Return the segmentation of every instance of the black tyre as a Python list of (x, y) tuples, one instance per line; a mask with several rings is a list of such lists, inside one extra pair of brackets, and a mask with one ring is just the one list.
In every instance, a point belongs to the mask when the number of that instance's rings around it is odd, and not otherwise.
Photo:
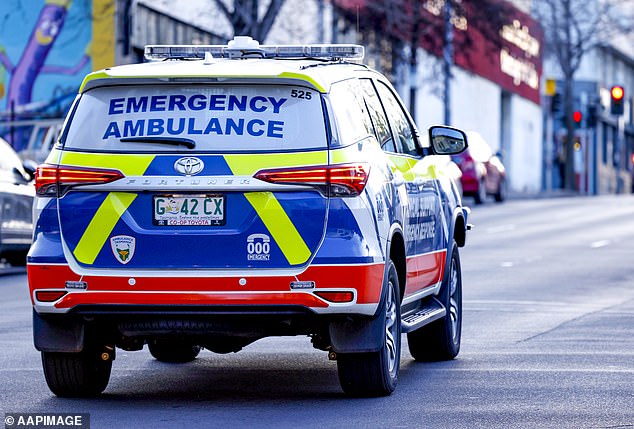
[(385, 322), (383, 348), (377, 352), (340, 354), (337, 357), (337, 364), (340, 383), (344, 392), (350, 395), (370, 397), (390, 395), (394, 390), (397, 383), (400, 364), (401, 344), (400, 293), (397, 273), (394, 263), (389, 261), (386, 297), (382, 306), (381, 315)]
[(495, 201), (499, 203), (504, 201), (507, 197), (507, 187), (506, 182), (505, 180), (501, 180), (499, 184), (498, 190), (496, 194), (494, 196)]
[(408, 334), (408, 344), (411, 355), (418, 361), (437, 361), (454, 359), (458, 354), (460, 349), (462, 318), (462, 282), (460, 261), (457, 244), (453, 242), (449, 269), (443, 283), (439, 298), (447, 310), (447, 315), (443, 318), (431, 323)]
[(476, 205), (482, 204), (485, 202), (487, 195), (484, 178), (479, 183), (478, 188), (475, 194), (474, 195), (474, 201)]
[(64, 353), (42, 352), (42, 361), (45, 378), (50, 390), (56, 395), (62, 397), (87, 397), (97, 395), (104, 391), (108, 384), (111, 372), (112, 363), (111, 356), (94, 350), (88, 350), (77, 353)]
[(14, 251), (16, 252), (11, 252), (5, 255), (6, 262), (10, 264), (15, 267), (19, 267), (24, 266), (26, 265), (27, 251)]
[(176, 340), (154, 340), (147, 343), (151, 354), (154, 358), (162, 362), (175, 363), (184, 363), (192, 361), (197, 357), (201, 350), (201, 347), (190, 343)]

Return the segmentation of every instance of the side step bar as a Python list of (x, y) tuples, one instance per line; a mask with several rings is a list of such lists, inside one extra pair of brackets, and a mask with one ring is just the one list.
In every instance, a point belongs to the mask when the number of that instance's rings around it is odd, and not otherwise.
[(434, 296), (432, 298), (424, 302), (422, 306), (402, 317), (401, 328), (403, 333), (411, 332), (419, 328), (443, 317), (446, 315), (446, 309)]

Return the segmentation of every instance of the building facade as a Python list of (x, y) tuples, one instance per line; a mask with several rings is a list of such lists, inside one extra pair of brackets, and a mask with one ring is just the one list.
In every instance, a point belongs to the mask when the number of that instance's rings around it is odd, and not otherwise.
[[(496, 153), (500, 153), (508, 170), (508, 183), (511, 191), (533, 193), (561, 186), (561, 144), (566, 137), (561, 114), (553, 110), (544, 85), (546, 78), (562, 85), (556, 65), (543, 59), (544, 31), (528, 12), (531, 2), (494, 0), (478, 3), (479, 11), (471, 1), (445, 15), (444, 0), (401, 1), (399, 9), (387, 0), (296, 0), (284, 2), (264, 43), (360, 43), (366, 46), (365, 62), (389, 76), (412, 112), (421, 131), (439, 122), (480, 133)], [(145, 44), (223, 44), (234, 35), (230, 21), (208, 0), (187, 0), (174, 9), (172, 0), (11, 0), (0, 3), (0, 16), (5, 16), (5, 25), (0, 28), (0, 133), (20, 150), (34, 138), (33, 121), (62, 119), (85, 73), (112, 65), (142, 61)], [(613, 44), (599, 46), (585, 57), (574, 84), (574, 104), (584, 117), (575, 133), (575, 169), (579, 191), (594, 194), (632, 191), (634, 133), (632, 99), (634, 91), (634, 38), (624, 37)], [(611, 115), (609, 87), (622, 84), (626, 93), (624, 115)], [(19, 122), (26, 119), (23, 130)]]

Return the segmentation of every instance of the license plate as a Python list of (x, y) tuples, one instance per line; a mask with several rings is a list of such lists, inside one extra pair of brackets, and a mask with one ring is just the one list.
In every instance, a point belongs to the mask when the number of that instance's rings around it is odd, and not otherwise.
[(225, 214), (225, 199), (223, 195), (160, 195), (153, 198), (153, 224), (159, 226), (219, 226), (224, 225), (226, 221)]

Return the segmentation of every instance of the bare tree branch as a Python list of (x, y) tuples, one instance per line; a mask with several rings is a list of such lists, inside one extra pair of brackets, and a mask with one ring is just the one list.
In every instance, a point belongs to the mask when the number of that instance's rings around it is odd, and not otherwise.
[(233, 35), (248, 35), (262, 42), (266, 39), (280, 11), (286, 0), (269, 0), (268, 5), (264, 14), (260, 20), (259, 13), (262, 2), (259, 0), (231, 0), (229, 3), (233, 5), (233, 9), (230, 9), (226, 1), (220, 0), (213, 0), (214, 3), (229, 22), (233, 31)]
[(628, 33), (634, 31), (634, 21), (631, 16), (624, 15), (618, 1), (605, 0), (601, 1), (577, 0), (534, 0), (534, 12), (542, 24), (546, 32), (547, 53), (553, 54), (563, 74), (564, 87), (563, 96), (564, 118), (568, 138), (564, 149), (566, 162), (565, 186), (570, 189), (575, 189), (573, 157), (574, 131), (575, 126), (572, 119), (573, 105), (573, 89), (574, 77), (579, 69), (586, 54), (599, 44), (607, 44), (616, 35)]

